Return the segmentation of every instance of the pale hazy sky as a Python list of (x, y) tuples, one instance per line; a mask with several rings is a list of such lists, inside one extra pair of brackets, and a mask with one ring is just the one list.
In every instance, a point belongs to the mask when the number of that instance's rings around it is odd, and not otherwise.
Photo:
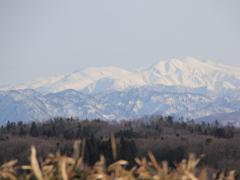
[(38, 1), (30, 0), (0, 0), (0, 85), (13, 83), (17, 83), (34, 79), (38, 77), (49, 77), (72, 72), (85, 67), (115, 66), (129, 70), (136, 67), (144, 67), (160, 60), (175, 58), (182, 58), (190, 56), (200, 60), (205, 59), (209, 59), (213, 61), (240, 67), (240, 0), (234, 0), (157, 0), (68, 0), (42, 0)]

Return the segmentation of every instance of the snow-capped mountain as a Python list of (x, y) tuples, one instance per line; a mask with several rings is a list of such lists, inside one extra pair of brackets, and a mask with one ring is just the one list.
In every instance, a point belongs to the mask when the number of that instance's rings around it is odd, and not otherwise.
[(198, 87), (207, 86), (210, 88), (219, 88), (223, 87), (228, 88), (233, 88), (240, 87), (240, 68), (225, 65), (207, 60), (200, 61), (193, 58), (190, 57), (182, 59), (173, 59), (160, 61), (144, 68), (139, 68), (129, 71), (119, 68), (113, 67), (86, 68), (72, 72), (74, 73), (62, 75), (55, 77), (38, 79), (34, 81), (13, 85), (5, 86), (1, 86), (0, 90), (33, 89), (43, 94), (52, 93), (68, 89), (74, 89), (86, 93), (98, 93), (107, 90), (122, 90), (131, 87), (137, 87), (149, 85), (156, 85), (161, 84), (170, 86), (175, 85), (188, 86), (193, 88)]
[[(177, 117), (194, 118), (202, 118), (206, 116), (211, 116), (223, 113), (236, 113), (240, 111), (240, 68), (225, 65), (207, 60), (200, 61), (196, 59), (188, 57), (183, 59), (174, 59), (159, 61), (147, 67), (139, 68), (129, 71), (115, 67), (85, 68), (72, 73), (49, 78), (38, 79), (33, 81), (19, 84), (0, 87), (0, 122), (5, 124), (8, 120), (13, 121), (23, 121), (44, 120), (55, 116), (87, 118), (91, 119), (98, 118), (109, 120), (131, 119), (153, 114), (170, 115)], [(236, 119), (230, 121), (236, 125), (240, 125)]]

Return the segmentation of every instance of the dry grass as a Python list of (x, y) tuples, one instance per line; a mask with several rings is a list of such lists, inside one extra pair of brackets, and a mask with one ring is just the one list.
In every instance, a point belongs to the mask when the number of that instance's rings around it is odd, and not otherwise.
[[(150, 162), (145, 158), (140, 159), (136, 158), (135, 160), (138, 165), (127, 171), (124, 167), (129, 163), (124, 160), (120, 160), (106, 167), (105, 158), (101, 155), (100, 161), (95, 163), (94, 167), (90, 167), (83, 162), (85, 141), (77, 140), (74, 145), (74, 152), (72, 157), (61, 156), (59, 151), (55, 155), (51, 154), (41, 163), (39, 163), (36, 157), (36, 150), (34, 146), (31, 147), (30, 165), (18, 167), (14, 167), (18, 160), (11, 161), (0, 166), (0, 179), (7, 180), (55, 180), (73, 180), (77, 179), (96, 180), (136, 180), (134, 179), (143, 180), (147, 179), (156, 180), (208, 180), (206, 170), (201, 171), (198, 177), (196, 177), (196, 166), (202, 157), (196, 158), (194, 154), (190, 154), (188, 160), (183, 160), (179, 163), (175, 163), (176, 169), (172, 170), (169, 170), (166, 160), (159, 165), (152, 153), (148, 151)], [(227, 175), (222, 172), (218, 177), (219, 180), (234, 180), (234, 171), (230, 171)], [(116, 146), (113, 134), (111, 137), (113, 157), (116, 157)]]

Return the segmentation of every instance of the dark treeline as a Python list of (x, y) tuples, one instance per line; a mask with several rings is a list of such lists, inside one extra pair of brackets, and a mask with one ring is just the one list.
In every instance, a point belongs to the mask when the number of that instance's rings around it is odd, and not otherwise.
[(111, 133), (115, 133), (115, 137), (136, 138), (147, 138), (156, 136), (156, 137), (167, 134), (173, 134), (176, 132), (180, 132), (184, 134), (190, 134), (206, 135), (213, 136), (219, 138), (230, 138), (234, 137), (234, 126), (220, 126), (217, 120), (212, 124), (202, 122), (202, 124), (195, 124), (194, 119), (190, 120), (184, 121), (180, 118), (178, 121), (174, 121), (172, 116), (165, 117), (161, 116), (152, 116), (150, 117), (145, 117), (140, 119), (129, 121), (123, 120), (116, 124), (112, 124), (105, 121), (99, 119), (90, 121), (88, 120), (81, 120), (70, 118), (63, 118), (59, 117), (42, 122), (38, 122), (24, 123), (21, 121), (17, 122), (10, 122), (8, 121), (6, 126), (1, 126), (1, 139), (3, 134), (10, 134), (13, 136), (24, 136), (28, 135), (34, 137), (63, 137), (68, 140), (78, 139), (81, 138), (85, 139), (89, 138), (93, 134), (103, 138), (105, 136), (107, 136)]
[(231, 126), (221, 126), (217, 120), (213, 124), (205, 123), (197, 124), (192, 120), (183, 121), (183, 119), (174, 120), (173, 117), (151, 116), (129, 121), (121, 121), (117, 123), (109, 123), (100, 119), (92, 120), (81, 120), (73, 118), (63, 118), (59, 117), (42, 122), (33, 122), (29, 123), (17, 122), (8, 122), (7, 125), (0, 128), (0, 164), (13, 159), (19, 159), (19, 165), (30, 163), (28, 161), (31, 144), (36, 146), (39, 158), (46, 158), (49, 153), (54, 153), (58, 150), (63, 154), (71, 156), (73, 152), (73, 142), (77, 139), (86, 139), (84, 161), (91, 166), (98, 160), (100, 155), (104, 155), (107, 165), (114, 162), (112, 155), (111, 144), (108, 136), (113, 133), (115, 137), (117, 145), (117, 159), (123, 159), (129, 162), (129, 168), (135, 165), (135, 158), (147, 157), (147, 152), (151, 150), (159, 162), (165, 160), (169, 161), (169, 165), (174, 167), (173, 162), (187, 158), (189, 153), (192, 152), (199, 156), (202, 154), (207, 154), (200, 162), (201, 167), (207, 166), (213, 169), (231, 169), (240, 170), (240, 130)]

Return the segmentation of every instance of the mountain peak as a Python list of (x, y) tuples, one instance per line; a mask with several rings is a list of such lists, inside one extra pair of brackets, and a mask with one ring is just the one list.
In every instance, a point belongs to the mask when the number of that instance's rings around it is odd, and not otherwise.
[(158, 61), (153, 64), (149, 66), (148, 67), (148, 68), (152, 67), (156, 67), (161, 66), (164, 64), (174, 64), (176, 66), (181, 64), (182, 66), (182, 63), (189, 64), (197, 65), (197, 64), (201, 63), (201, 61), (196, 59), (192, 57), (185, 57), (187, 58), (182, 58), (178, 59), (174, 58), (172, 59), (162, 60)]
[(197, 63), (201, 62), (201, 61), (192, 57), (188, 57), (184, 58), (181, 58), (180, 60), (185, 63)]
[(187, 58), (178, 59), (174, 59), (162, 60), (155, 63), (143, 70), (146, 70), (154, 72), (158, 74), (165, 75), (173, 74), (175, 73), (182, 72), (187, 74), (191, 74), (191, 70), (196, 67), (198, 68), (202, 66), (203, 65), (200, 61), (196, 59), (191, 57), (187, 57)]

